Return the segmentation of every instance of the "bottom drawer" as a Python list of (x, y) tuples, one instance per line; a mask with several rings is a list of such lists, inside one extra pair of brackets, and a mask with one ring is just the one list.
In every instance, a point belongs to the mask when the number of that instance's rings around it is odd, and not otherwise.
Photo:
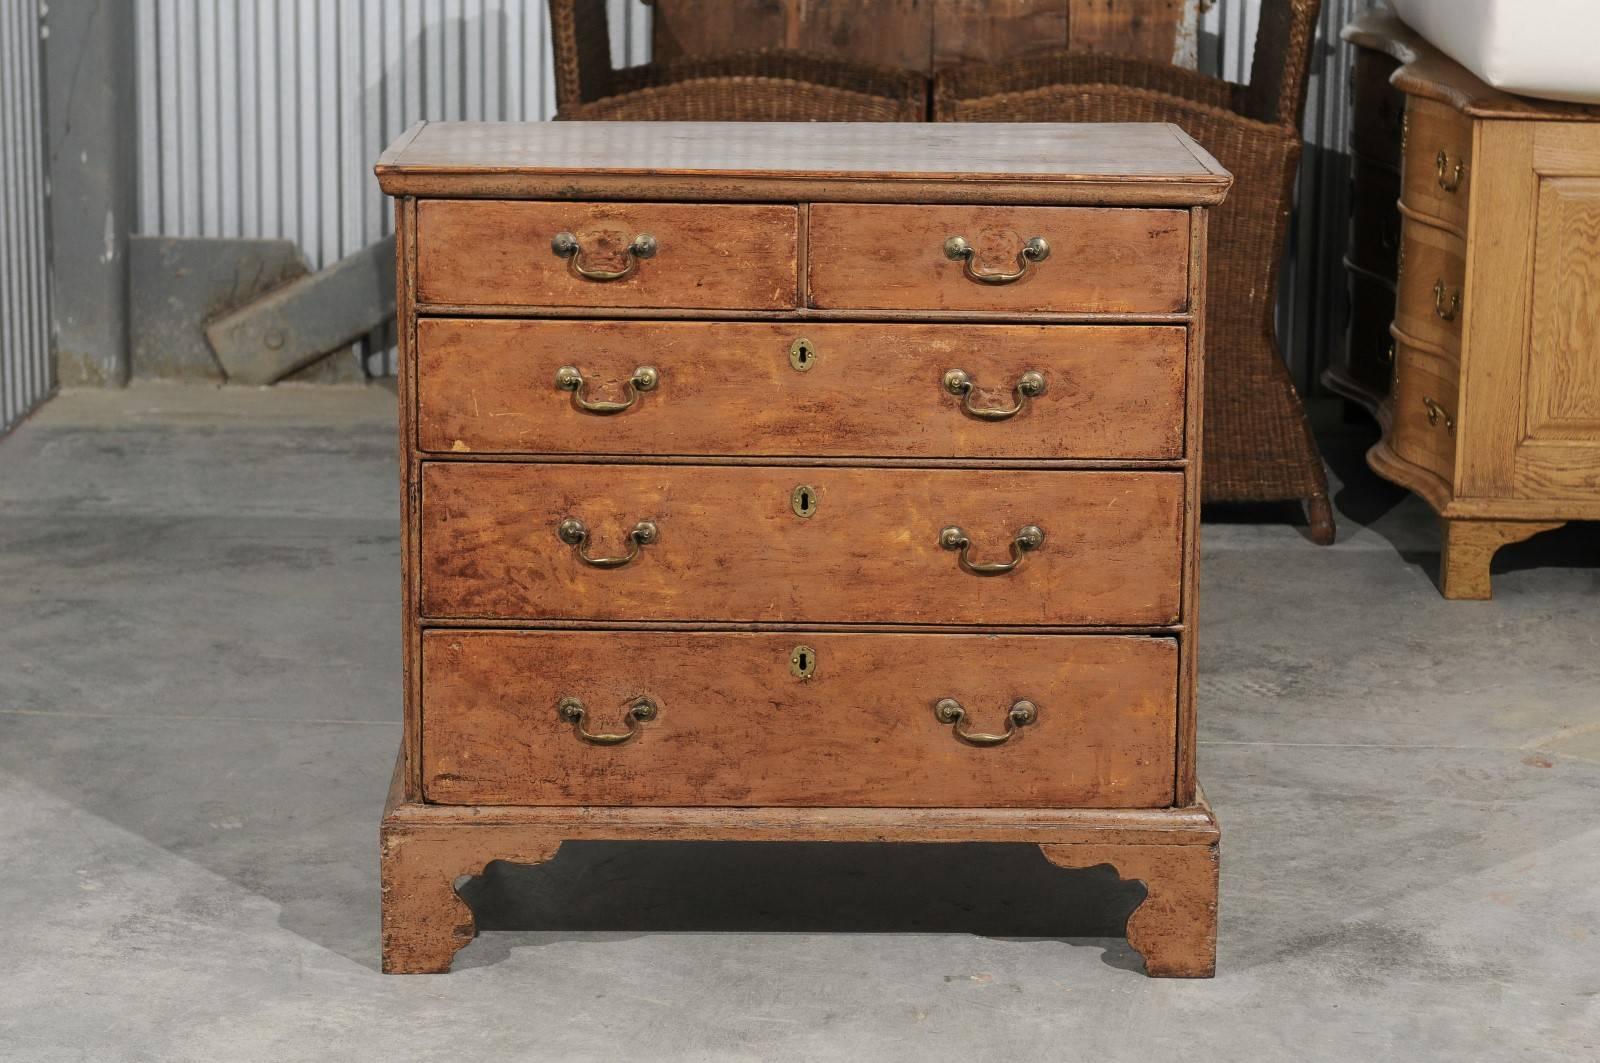
[[(1174, 798), (1178, 653), (1173, 638), (1126, 636), (432, 630), (423, 635), (422, 772), (426, 800), (452, 804), (715, 806), (1039, 807), (1166, 807)], [(936, 707), (947, 698), (959, 703), (965, 718), (947, 723)], [(987, 746), (962, 739), (957, 730), (1009, 738)], [(1032, 718), (1018, 725), (1012, 720), (1021, 700), (1032, 704)], [(562, 713), (566, 698), (582, 703), (581, 721)], [(592, 735), (629, 738), (600, 745), (580, 735), (580, 727)]]
[(1409, 346), (1402, 341), (1397, 344), (1397, 365), (1393, 415), (1394, 450), (1399, 457), (1429, 470), (1448, 483), (1453, 483), (1456, 447), (1458, 400), (1458, 373), (1454, 363)]

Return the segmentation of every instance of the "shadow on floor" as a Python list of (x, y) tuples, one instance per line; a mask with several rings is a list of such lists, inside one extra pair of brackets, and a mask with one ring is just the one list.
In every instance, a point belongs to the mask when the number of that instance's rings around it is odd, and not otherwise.
[[(630, 935), (680, 932), (969, 934), (1003, 938), (1100, 939), (1105, 964), (1122, 969), (1142, 971), (1142, 959), (1121, 940), (1128, 916), (1145, 897), (1139, 882), (1123, 882), (1110, 866), (1068, 871), (1048, 863), (1035, 845), (977, 844), (579, 841), (565, 844), (554, 860), (534, 868), (495, 861), (480, 876), (463, 880), (457, 888), (476, 914), (480, 931), (538, 932), (542, 942), (620, 933)], [(457, 967), (485, 966), (505, 958), (515, 946), (532, 943), (507, 934), (490, 934), (459, 955)]]

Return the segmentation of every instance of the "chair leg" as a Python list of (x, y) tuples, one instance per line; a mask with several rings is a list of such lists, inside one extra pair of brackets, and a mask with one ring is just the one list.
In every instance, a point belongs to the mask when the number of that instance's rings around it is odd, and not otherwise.
[(1305, 507), (1307, 515), (1311, 540), (1316, 544), (1324, 546), (1332, 545), (1336, 541), (1337, 529), (1330, 500), (1325, 493), (1317, 493), (1305, 499)]

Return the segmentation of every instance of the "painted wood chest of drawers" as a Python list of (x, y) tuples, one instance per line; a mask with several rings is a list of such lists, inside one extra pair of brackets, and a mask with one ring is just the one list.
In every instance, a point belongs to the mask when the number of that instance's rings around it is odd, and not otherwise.
[(1201, 976), (1214, 970), (1218, 827), (1195, 781), (1196, 576), (1206, 208), (1225, 196), (1231, 178), (1175, 126), (553, 124), (416, 126), (385, 154), (376, 171), (397, 204), (406, 687), (404, 742), (381, 830), (384, 969), (443, 972), (475, 927), (453, 884), (495, 860), (541, 863), (567, 839), (1021, 842), (1065, 868), (1109, 864), (1147, 889), (1128, 929), (1151, 974)]
[(1346, 357), (1324, 375), (1327, 385), (1373, 409), (1384, 435), (1367, 457), (1375, 472), (1421, 495), (1440, 516), (1443, 535), (1440, 588), (1448, 599), (1490, 598), (1490, 561), (1499, 548), (1574, 519), (1600, 519), (1600, 287), (1600, 108), (1524, 99), (1490, 88), (1386, 13), (1374, 11), (1346, 27), (1345, 38), (1358, 46), (1353, 77), (1353, 219), (1348, 256), (1351, 314)]

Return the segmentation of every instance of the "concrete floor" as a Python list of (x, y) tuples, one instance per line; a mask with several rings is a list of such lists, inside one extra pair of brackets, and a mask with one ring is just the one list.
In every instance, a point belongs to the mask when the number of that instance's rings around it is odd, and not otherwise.
[(1211, 982), (1149, 981), (1117, 933), (1139, 890), (1101, 872), (1057, 872), (1028, 848), (572, 845), (542, 869), (499, 868), (470, 887), (488, 932), (460, 954), (453, 976), (394, 978), (378, 974), (376, 824), (399, 735), (398, 537), (391, 393), (379, 388), (257, 391), (143, 387), (62, 395), (0, 444), (0, 1055), (5, 1060), (776, 1060), (1596, 1060), (1600, 1045), (1600, 533), (1576, 527), (1503, 553), (1492, 604), (1444, 603), (1433, 586), (1438, 542), (1424, 508), (1365, 472), (1356, 431), (1329, 441), (1340, 488), (1340, 544), (1321, 550), (1288, 524), (1216, 523), (1206, 526), (1201, 774), (1225, 827), (1219, 976)]

